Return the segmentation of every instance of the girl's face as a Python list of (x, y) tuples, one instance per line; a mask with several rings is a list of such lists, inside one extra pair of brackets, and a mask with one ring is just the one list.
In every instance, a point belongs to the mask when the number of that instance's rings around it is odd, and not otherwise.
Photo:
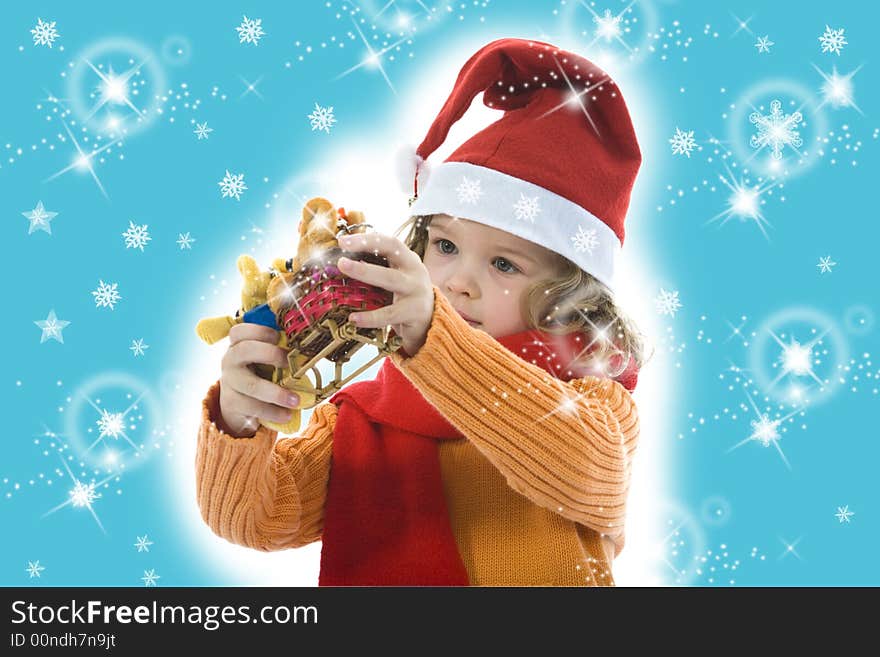
[(540, 246), (501, 230), (468, 220), (442, 214), (433, 216), (428, 228), (428, 240), (423, 261), (430, 275), (432, 283), (440, 289), (453, 306), (472, 326), (497, 338), (520, 332), (529, 328), (523, 316), (521, 303), (525, 292), (533, 283), (558, 275), (561, 263), (554, 253)]

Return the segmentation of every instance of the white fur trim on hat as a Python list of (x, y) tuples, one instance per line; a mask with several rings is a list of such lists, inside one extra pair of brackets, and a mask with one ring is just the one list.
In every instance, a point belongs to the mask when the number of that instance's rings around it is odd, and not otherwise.
[(411, 146), (403, 146), (397, 152), (395, 158), (395, 166), (398, 179), (402, 190), (410, 196), (414, 193), (414, 184), (417, 174), (418, 178), (419, 191), (426, 185), (430, 172), (430, 167), (416, 151), (416, 148)]
[(581, 206), (557, 194), (539, 186), (492, 169), (464, 162), (444, 162), (434, 167), (429, 185), (419, 186), (419, 195), (409, 210), (412, 215), (444, 214), (481, 223), (510, 233), (544, 247), (565, 257), (609, 287), (613, 286), (615, 264), (620, 248), (620, 241), (612, 229)]

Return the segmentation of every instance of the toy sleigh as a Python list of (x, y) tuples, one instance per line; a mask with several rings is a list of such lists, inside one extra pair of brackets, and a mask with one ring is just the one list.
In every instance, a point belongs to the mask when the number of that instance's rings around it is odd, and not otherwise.
[[(296, 257), (285, 260), (277, 258), (268, 272), (261, 271), (251, 256), (241, 256), (237, 263), (243, 279), (241, 307), (234, 316), (202, 319), (197, 326), (198, 337), (211, 344), (227, 336), (231, 326), (243, 322), (263, 324), (279, 331), (278, 345), (288, 351), (287, 368), (276, 368), (266, 365), (253, 365), (252, 369), (259, 375), (298, 394), (301, 402), (288, 423), (282, 424), (260, 420), (263, 425), (287, 434), (299, 430), (301, 410), (310, 408), (322, 402), (375, 363), (400, 348), (402, 341), (388, 326), (381, 329), (359, 327), (348, 319), (350, 313), (378, 309), (393, 302), (393, 293), (341, 274), (336, 264), (341, 256), (388, 267), (386, 258), (375, 254), (343, 251), (338, 245), (337, 238), (342, 235), (365, 231), (372, 226), (365, 223), (361, 213), (335, 209), (326, 199), (314, 198), (306, 204), (299, 226), (300, 239)], [(355, 354), (366, 345), (376, 347), (377, 355), (347, 375), (343, 370)], [(317, 365), (324, 359), (334, 363), (333, 376), (325, 382)]]
[[(279, 323), (282, 331), (282, 346), (288, 349), (288, 367), (281, 380), (273, 379), (292, 391), (315, 396), (314, 405), (326, 399), (379, 360), (400, 347), (401, 339), (392, 333), (390, 327), (379, 329), (360, 328), (348, 319), (350, 313), (376, 309), (390, 304), (393, 299), (391, 293), (343, 275), (335, 264), (341, 256), (387, 266), (385, 257), (347, 252), (335, 247), (326, 252), (319, 262), (311, 261), (299, 271), (292, 290), (283, 293), (290, 298), (289, 309), (284, 313)], [(372, 345), (379, 351), (373, 358), (354, 371), (344, 376), (343, 367), (364, 345)], [(317, 365), (324, 358), (334, 363), (334, 377), (324, 385)], [(305, 376), (310, 370), (314, 376), (314, 388), (302, 386), (309, 381)]]

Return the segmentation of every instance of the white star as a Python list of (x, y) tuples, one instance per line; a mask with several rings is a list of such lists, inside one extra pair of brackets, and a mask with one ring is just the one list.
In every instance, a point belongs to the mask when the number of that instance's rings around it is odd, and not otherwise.
[(144, 581), (144, 585), (148, 587), (151, 586), (156, 587), (156, 580), (160, 578), (160, 576), (156, 574), (154, 568), (148, 571), (144, 571), (144, 577), (140, 578)]
[(153, 542), (148, 540), (148, 536), (146, 534), (142, 537), (137, 536), (137, 542), (134, 544), (138, 552), (144, 551), (149, 552), (149, 546), (153, 544)]
[(28, 235), (39, 229), (51, 234), (50, 221), (59, 213), (46, 211), (41, 201), (39, 201), (34, 209), (29, 212), (22, 212), (21, 214), (30, 220)]
[(848, 523), (850, 522), (850, 517), (855, 513), (848, 510), (848, 504), (842, 507), (838, 507), (838, 513), (834, 515), (839, 519), (839, 521), (841, 524), (845, 522)]
[(132, 350), (135, 357), (144, 355), (145, 350), (149, 348), (149, 345), (145, 345), (143, 338), (136, 340), (132, 340), (132, 344), (129, 348)]
[(820, 257), (819, 263), (816, 266), (820, 269), (820, 273), (832, 273), (832, 267), (836, 265), (837, 263), (831, 260), (830, 255), (825, 257)]
[(208, 139), (209, 133), (213, 132), (213, 129), (208, 127), (207, 122), (205, 122), (200, 124), (196, 122), (197, 128), (193, 131), (197, 136), (199, 140)]
[(30, 578), (37, 577), (41, 576), (40, 572), (46, 568), (41, 566), (39, 560), (38, 560), (34, 562), (29, 561), (26, 570), (30, 575)]
[(62, 330), (71, 322), (58, 319), (53, 309), (49, 313), (46, 320), (33, 321), (42, 331), (41, 344), (50, 339), (53, 339), (63, 344), (63, 339)]
[(196, 241), (196, 239), (190, 236), (189, 232), (185, 233), (179, 233), (179, 238), (176, 243), (179, 245), (181, 250), (192, 250), (192, 243)]
[(768, 39), (769, 38), (766, 34), (764, 37), (760, 37), (754, 45), (758, 50), (759, 53), (769, 53), (771, 45), (772, 46), (776, 44)]

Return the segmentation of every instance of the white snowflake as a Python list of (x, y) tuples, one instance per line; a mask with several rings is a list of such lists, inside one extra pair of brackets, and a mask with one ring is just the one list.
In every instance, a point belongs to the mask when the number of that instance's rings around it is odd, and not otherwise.
[(515, 203), (513, 207), (515, 214), (516, 220), (527, 220), (534, 223), (537, 216), (540, 214), (541, 210), (539, 203), (539, 197), (527, 197), (520, 192), (520, 199)]
[(265, 34), (261, 26), (261, 19), (251, 20), (245, 15), (241, 24), (235, 28), (239, 32), (240, 43), (250, 43), (258, 46), (260, 40)]
[(581, 252), (586, 252), (590, 255), (592, 255), (594, 249), (599, 245), (599, 241), (596, 229), (589, 229), (585, 230), (582, 226), (578, 226), (578, 231), (576, 235), (570, 238), (574, 243), (576, 251)]
[(759, 37), (757, 43), (754, 44), (757, 49), (758, 49), (758, 53), (769, 53), (771, 45), (772, 46), (776, 44), (769, 40), (769, 36), (765, 35), (764, 37)]
[(41, 566), (39, 560), (32, 562), (28, 560), (28, 566), (26, 569), (30, 576), (30, 578), (37, 577), (41, 577), (41, 571), (45, 570), (45, 567)]
[(775, 99), (770, 103), (771, 111), (770, 115), (763, 115), (758, 112), (750, 113), (749, 121), (757, 127), (758, 133), (750, 138), (750, 145), (754, 148), (763, 148), (769, 146), (772, 150), (773, 159), (778, 160), (782, 158), (782, 149), (787, 145), (796, 150), (803, 143), (796, 128), (801, 123), (803, 118), (800, 112), (795, 112), (786, 116), (781, 109), (781, 101)]
[(116, 303), (120, 301), (121, 297), (117, 290), (117, 283), (106, 284), (100, 279), (98, 289), (91, 292), (95, 298), (96, 307), (108, 307), (113, 310)]
[(682, 154), (690, 158), (691, 153), (697, 145), (693, 137), (694, 132), (692, 131), (685, 132), (676, 127), (676, 131), (672, 138), (668, 140), (672, 147), (673, 154), (682, 155)]
[(836, 31), (826, 24), (825, 32), (818, 38), (822, 47), (822, 52), (833, 52), (839, 56), (843, 47), (848, 43), (844, 36), (844, 27)]
[(149, 552), (149, 546), (153, 544), (153, 542), (148, 540), (148, 536), (146, 534), (142, 537), (137, 536), (137, 542), (134, 544), (138, 552), (144, 551)]
[(820, 273), (832, 273), (832, 267), (836, 265), (837, 263), (831, 260), (830, 256), (822, 258), (821, 256), (819, 262), (816, 266), (820, 269)]
[(850, 518), (855, 513), (848, 510), (848, 504), (842, 507), (838, 507), (838, 513), (834, 515), (839, 519), (839, 521), (841, 524), (845, 522), (848, 523), (850, 522)]
[(99, 428), (99, 438), (109, 437), (117, 440), (120, 436), (124, 435), (125, 425), (125, 418), (123, 413), (118, 412), (112, 413), (102, 408), (101, 416), (96, 422)]
[(192, 243), (196, 241), (195, 238), (191, 237), (189, 232), (185, 233), (179, 233), (179, 237), (177, 243), (181, 250), (192, 250)]
[(213, 132), (213, 129), (208, 127), (207, 122), (202, 123), (196, 123), (196, 129), (192, 132), (197, 135), (198, 140), (207, 139), (209, 138), (209, 133)]
[(322, 107), (315, 103), (315, 110), (307, 117), (310, 121), (312, 131), (319, 130), (323, 130), (329, 134), (331, 128), (336, 121), (333, 112), (333, 107)]
[(660, 294), (655, 299), (655, 304), (659, 314), (668, 315), (672, 317), (681, 309), (682, 305), (678, 297), (678, 291), (667, 291), (661, 287)]
[(91, 508), (91, 506), (97, 499), (101, 497), (101, 494), (96, 492), (94, 483), (84, 484), (81, 481), (75, 480), (74, 488), (69, 491), (70, 502), (74, 507), (81, 508)]
[(55, 29), (56, 21), (44, 22), (39, 18), (36, 26), (30, 31), (33, 36), (34, 46), (41, 45), (46, 45), (51, 48), (54, 42), (60, 35)]
[(222, 197), (233, 197), (239, 201), (242, 193), (248, 188), (244, 182), (244, 174), (231, 174), (227, 169), (224, 178), (217, 184), (221, 187)]
[(144, 344), (144, 340), (142, 338), (137, 340), (132, 340), (132, 345), (128, 348), (133, 351), (133, 355), (136, 357), (144, 355), (145, 351), (150, 346)]
[(148, 231), (148, 225), (135, 225), (130, 219), (130, 227), (122, 234), (125, 239), (125, 244), (126, 248), (139, 248), (143, 253), (145, 244), (152, 239), (150, 238)]
[(156, 587), (156, 580), (161, 577), (155, 573), (155, 568), (148, 571), (144, 571), (144, 577), (140, 578), (144, 581), (144, 585), (148, 587), (151, 586)]
[(476, 179), (472, 180), (463, 175), (461, 182), (456, 189), (458, 196), (459, 203), (472, 204), (476, 204), (484, 193), (481, 187), (481, 181)]

